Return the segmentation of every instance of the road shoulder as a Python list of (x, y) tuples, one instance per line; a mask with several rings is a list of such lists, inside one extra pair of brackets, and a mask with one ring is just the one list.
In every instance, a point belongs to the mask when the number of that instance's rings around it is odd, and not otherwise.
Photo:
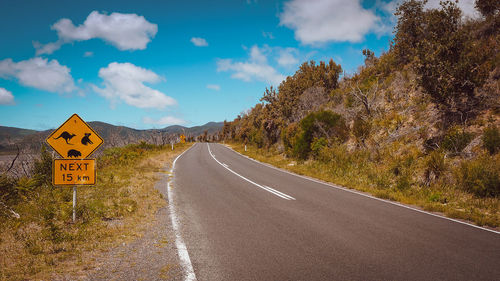
[[(149, 226), (142, 235), (133, 242), (119, 246), (111, 250), (107, 254), (96, 261), (97, 267), (84, 279), (91, 280), (183, 280), (183, 274), (182, 268), (179, 264), (175, 242), (175, 234), (170, 219), (170, 212), (168, 206), (164, 206), (158, 210), (153, 221), (149, 222)], [(162, 194), (163, 198), (167, 198), (167, 189), (168, 173), (161, 173), (161, 179), (156, 183), (155, 188)]]

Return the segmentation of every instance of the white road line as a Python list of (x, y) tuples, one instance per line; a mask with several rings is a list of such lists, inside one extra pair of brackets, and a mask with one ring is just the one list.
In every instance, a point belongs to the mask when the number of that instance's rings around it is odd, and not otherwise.
[(479, 226), (466, 222), (455, 219), (450, 218), (437, 214), (432, 213), (399, 203), (379, 198), (350, 189), (341, 186), (335, 185), (312, 178), (305, 176), (299, 175), (289, 171), (279, 168), (273, 166), (269, 164), (261, 162), (252, 158), (242, 154), (234, 150), (226, 145), (223, 146), (236, 153), (243, 157), (267, 167), (298, 177), (321, 184), (330, 187), (356, 194), (369, 198), (401, 207), (432, 216), (472, 227), (497, 234), (500, 234), (500, 231), (497, 231)]
[(219, 164), (225, 168), (232, 173), (245, 180), (246, 181), (251, 183), (262, 189), (267, 191), (277, 196), (286, 200), (296, 200), (295, 198), (291, 196), (274, 189), (270, 187), (258, 184), (247, 178), (235, 172), (226, 165), (227, 164), (222, 163), (216, 159), (214, 155), (211, 151), (209, 144), (207, 143), (208, 150), (212, 158)]
[(264, 185), (261, 185), (265, 188), (271, 192), (280, 194), (282, 196), (290, 198), (288, 199), (290, 200), (294, 200), (296, 199), (286, 194), (272, 188), (268, 186)]
[(185, 281), (195, 281), (196, 277), (194, 271), (189, 255), (187, 248), (182, 238), (179, 227), (178, 223), (178, 219), (176, 213), (173, 202), (173, 194), (171, 188), (171, 183), (173, 180), (173, 173), (175, 166), (176, 161), (186, 152), (196, 145), (196, 144), (185, 151), (176, 157), (172, 164), (172, 167), (170, 171), (171, 176), (167, 184), (167, 190), (170, 214), (173, 228), (175, 232), (176, 238), (176, 246), (181, 265), (183, 269), (185, 274)]

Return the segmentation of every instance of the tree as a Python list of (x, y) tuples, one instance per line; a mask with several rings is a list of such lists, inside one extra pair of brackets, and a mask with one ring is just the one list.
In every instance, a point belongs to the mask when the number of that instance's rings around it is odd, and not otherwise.
[(368, 49), (363, 49), (362, 53), (365, 58), (364, 63), (365, 61), (365, 66), (369, 67), (374, 65), (377, 59), (375, 56), (374, 52)]
[(396, 33), (393, 42), (393, 48), (398, 61), (401, 65), (405, 65), (412, 61), (416, 53), (416, 48), (424, 34), (423, 28), (424, 18), (424, 7), (427, 1), (410, 0), (403, 3), (397, 7), (395, 14), (398, 18), (396, 28), (395, 26)]
[(336, 64), (333, 60), (330, 60), (328, 64), (321, 62), (317, 65), (314, 61), (307, 62), (302, 64), (297, 72), (292, 76), (287, 77), (287, 79), (281, 83), (278, 89), (278, 98), (276, 104), (282, 117), (286, 123), (294, 122), (295, 117), (294, 115), (301, 95), (308, 89), (312, 87), (324, 87), (327, 93), (334, 89), (338, 88), (339, 78), (342, 71), (341, 66)]
[(483, 64), (487, 57), (488, 50), (480, 50), (475, 41), (469, 25), (463, 24), (461, 11), (454, 1), (440, 1), (441, 8), (424, 10), (426, 1), (411, 0), (403, 3), (397, 9), (398, 20), (393, 48), (400, 63), (404, 64), (411, 63), (418, 75), (418, 83), (448, 117), (456, 113), (461, 116), (466, 116), (477, 104), (477, 100), (474, 95), (474, 90), (482, 85), (486, 79), (489, 71)]
[(433, 99), (447, 113), (458, 111), (462, 115), (472, 109), (475, 104), (474, 89), (482, 85), (487, 77), (487, 71), (480, 67), (484, 58), (480, 51), (475, 49), (471, 36), (467, 29), (463, 28), (461, 19), (463, 14), (456, 4), (450, 1), (445, 1), (441, 3), (441, 8), (427, 11), (424, 18), (424, 35), (417, 47), (417, 61), (415, 65), (416, 72), (419, 76), (419, 83)]
[(499, 13), (500, 9), (500, 1), (496, 0), (476, 0), (475, 5), (476, 9), (480, 11), (482, 15), (486, 17), (490, 17), (494, 15)]
[(374, 103), (377, 98), (378, 91), (379, 85), (378, 79), (375, 77), (370, 77), (364, 81), (362, 81), (361, 86), (359, 80), (359, 76), (348, 81), (351, 89), (350, 92), (358, 101), (362, 103), (368, 116), (371, 116), (374, 108)]

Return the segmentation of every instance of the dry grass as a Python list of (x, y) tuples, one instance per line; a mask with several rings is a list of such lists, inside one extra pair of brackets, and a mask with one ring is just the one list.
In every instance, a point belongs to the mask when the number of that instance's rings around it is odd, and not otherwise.
[(396, 176), (392, 173), (394, 163), (392, 156), (388, 156), (384, 159), (376, 161), (369, 159), (369, 155), (358, 154), (349, 156), (344, 150), (340, 152), (342, 159), (336, 161), (329, 159), (328, 161), (308, 160), (304, 162), (297, 162), (293, 159), (288, 158), (274, 150), (260, 149), (254, 146), (248, 145), (245, 153), (244, 145), (232, 142), (229, 146), (235, 150), (252, 158), (295, 173), (308, 176), (369, 193), (377, 197), (417, 206), (429, 211), (440, 212), (449, 217), (471, 221), (477, 225), (493, 227), (497, 229), (500, 224), (500, 197), (486, 198), (476, 196), (450, 184), (451, 179), (444, 176), (428, 186), (421, 183), (418, 178), (423, 172), (424, 159), (416, 154), (413, 163), (406, 168), (410, 176), (405, 177), (404, 175)]
[(73, 279), (77, 279), (83, 270), (91, 269), (94, 260), (108, 249), (123, 243), (128, 243), (140, 236), (154, 218), (156, 211), (167, 203), (153, 186), (159, 180), (158, 173), (172, 162), (172, 158), (188, 148), (189, 144), (179, 145), (172, 151), (168, 148), (149, 147), (143, 148), (139, 145), (112, 149), (97, 161), (98, 169), (98, 184), (94, 187), (78, 187), (77, 223), (71, 223), (72, 202), (72, 188), (48, 188), (37, 192), (15, 207), (21, 215), (21, 219), (12, 219), (2, 220), (0, 244), (0, 280), (42, 280), (51, 279), (57, 276), (69, 276)]

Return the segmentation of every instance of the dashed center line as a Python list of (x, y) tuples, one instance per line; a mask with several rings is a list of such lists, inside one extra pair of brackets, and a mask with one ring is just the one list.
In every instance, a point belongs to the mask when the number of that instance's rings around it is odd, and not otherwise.
[(228, 165), (217, 160), (214, 155), (211, 151), (209, 144), (207, 143), (208, 150), (212, 158), (219, 164), (225, 168), (232, 173), (245, 180), (246, 181), (251, 183), (258, 187), (275, 195), (283, 199), (288, 200), (296, 200), (295, 198), (270, 187), (256, 183), (253, 181), (237, 173), (228, 167)]

